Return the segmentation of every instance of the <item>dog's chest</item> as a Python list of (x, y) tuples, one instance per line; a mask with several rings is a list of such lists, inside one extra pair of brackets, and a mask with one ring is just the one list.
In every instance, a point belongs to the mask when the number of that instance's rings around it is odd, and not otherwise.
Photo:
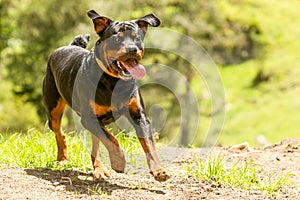
[(94, 101), (90, 100), (90, 102), (89, 102), (94, 114), (98, 117), (97, 118), (105, 124), (108, 124), (115, 121), (116, 120), (128, 110), (129, 101), (124, 102), (117, 105), (116, 104), (108, 105), (101, 105)]
[(95, 99), (89, 100), (89, 104), (92, 109), (94, 114), (98, 117), (99, 120), (106, 124), (114, 121), (120, 117), (128, 112), (129, 106), (133, 98), (135, 97), (138, 90), (135, 84), (126, 82), (119, 82), (113, 86), (107, 83), (98, 83), (97, 91), (95, 95)]

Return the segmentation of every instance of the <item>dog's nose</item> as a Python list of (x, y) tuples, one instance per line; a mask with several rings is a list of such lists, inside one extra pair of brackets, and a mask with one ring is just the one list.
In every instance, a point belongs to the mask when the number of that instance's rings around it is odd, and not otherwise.
[(138, 47), (132, 46), (126, 48), (126, 53), (133, 55), (137, 53), (138, 49), (136, 48)]

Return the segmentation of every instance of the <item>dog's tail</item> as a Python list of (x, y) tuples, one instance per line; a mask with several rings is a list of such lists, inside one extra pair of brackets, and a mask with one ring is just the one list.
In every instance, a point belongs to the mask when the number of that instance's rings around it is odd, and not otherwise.
[(86, 48), (90, 40), (90, 34), (86, 34), (84, 35), (80, 34), (80, 35), (75, 36), (73, 40), (71, 41), (69, 45), (73, 45), (78, 46), (84, 48)]

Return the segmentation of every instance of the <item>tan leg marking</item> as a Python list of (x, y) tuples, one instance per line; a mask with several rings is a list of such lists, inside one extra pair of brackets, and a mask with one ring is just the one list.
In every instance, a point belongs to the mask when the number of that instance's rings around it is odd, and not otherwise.
[(128, 104), (129, 110), (133, 113), (138, 113), (141, 107), (140, 102), (140, 98), (138, 94), (137, 96), (131, 99), (130, 100)]
[(61, 98), (60, 98), (57, 103), (56, 107), (51, 111), (51, 128), (56, 135), (56, 140), (58, 149), (57, 160), (58, 161), (66, 162), (68, 159), (67, 150), (66, 137), (62, 130), (61, 125), (61, 118), (65, 109), (66, 105), (65, 101)]

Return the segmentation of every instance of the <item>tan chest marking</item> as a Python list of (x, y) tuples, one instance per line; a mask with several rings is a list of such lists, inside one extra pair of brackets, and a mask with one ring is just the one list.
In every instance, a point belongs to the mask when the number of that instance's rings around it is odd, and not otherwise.
[(89, 103), (91, 107), (92, 108), (95, 115), (99, 117), (104, 115), (111, 111), (112, 111), (112, 107), (110, 106), (103, 106), (99, 105), (93, 101), (91, 100)]
[[(104, 115), (112, 111), (117, 111), (118, 109), (114, 107), (110, 106), (102, 106), (98, 104), (91, 100), (90, 101), (89, 103), (92, 109), (93, 109), (93, 113), (97, 116), (99, 117)], [(130, 111), (135, 113), (139, 112), (141, 106), (140, 103), (140, 99), (138, 95), (137, 97), (130, 99), (130, 101), (121, 105), (120, 105), (119, 109), (121, 109), (127, 107), (131, 110)]]

